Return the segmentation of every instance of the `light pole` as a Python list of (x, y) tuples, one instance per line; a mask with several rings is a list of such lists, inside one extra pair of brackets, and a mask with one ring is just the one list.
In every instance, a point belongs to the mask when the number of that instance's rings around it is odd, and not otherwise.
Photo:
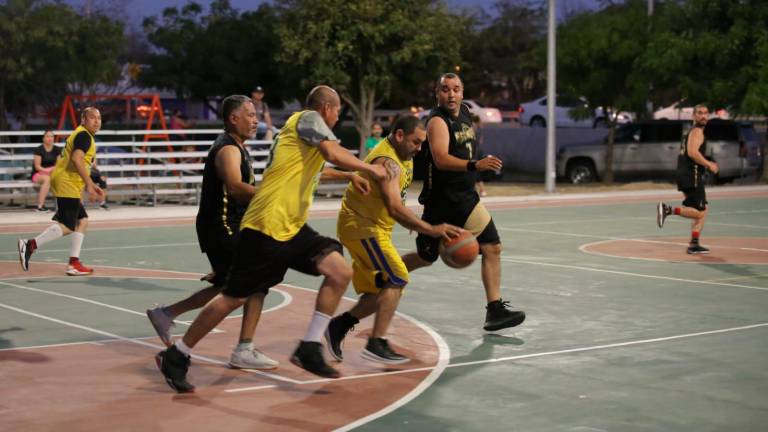
[(556, 176), (555, 165), (555, 133), (556, 121), (555, 117), (556, 93), (556, 0), (548, 0), (548, 8), (547, 67), (547, 140), (546, 155), (545, 178), (545, 189), (547, 193), (554, 193)]

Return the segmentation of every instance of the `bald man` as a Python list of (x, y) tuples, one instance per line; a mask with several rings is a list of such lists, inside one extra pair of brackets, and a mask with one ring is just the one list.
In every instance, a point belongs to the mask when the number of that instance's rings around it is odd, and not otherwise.
[(365, 173), (375, 180), (388, 178), (384, 166), (365, 163), (342, 147), (331, 129), (339, 119), (340, 103), (338, 94), (328, 86), (317, 86), (308, 94), (304, 110), (293, 114), (273, 142), (260, 187), (250, 202), (240, 226), (241, 230), (228, 281), (222, 292), (209, 302), (192, 324), (182, 339), (156, 356), (157, 364), (170, 387), (180, 393), (193, 392), (195, 387), (186, 378), (192, 348), (231, 312), (249, 299), (249, 308), (261, 310), (264, 299), (270, 288), (281, 283), (288, 268), (307, 274), (324, 277), (317, 296), (316, 307), (307, 332), (290, 359), (292, 363), (314, 374), (329, 378), (339, 378), (339, 372), (328, 365), (323, 357), (320, 340), (351, 279), (352, 270), (342, 255), (342, 245), (336, 240), (321, 235), (306, 224), (316, 184), (326, 161), (344, 169)]

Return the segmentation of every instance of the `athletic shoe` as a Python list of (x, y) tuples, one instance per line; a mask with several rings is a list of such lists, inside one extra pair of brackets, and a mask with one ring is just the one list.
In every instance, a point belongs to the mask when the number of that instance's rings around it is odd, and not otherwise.
[(657, 224), (659, 228), (663, 228), (666, 217), (672, 214), (672, 208), (668, 205), (660, 201), (657, 205)]
[(170, 329), (175, 326), (173, 319), (166, 311), (164, 306), (157, 306), (152, 309), (146, 310), (146, 314), (149, 320), (159, 337), (165, 345), (169, 347), (173, 344)]
[(374, 338), (372, 337), (368, 339), (366, 347), (361, 353), (361, 357), (367, 360), (387, 364), (401, 364), (409, 362), (409, 358), (393, 351), (389, 345), (387, 340), (383, 338)]
[(230, 356), (229, 367), (237, 369), (257, 369), (264, 370), (275, 369), (279, 364), (279, 362), (270, 358), (254, 347), (252, 346), (242, 349), (235, 348)]
[(509, 302), (501, 299), (490, 303), (486, 307), (486, 320), (483, 329), (487, 331), (494, 331), (519, 325), (524, 321), (526, 316), (524, 311), (515, 310), (509, 309)]
[(105, 210), (109, 210), (109, 205), (105, 202), (101, 203), (99, 205), (100, 208)]
[(702, 246), (697, 243), (693, 244), (692, 242), (687, 249), (687, 253), (690, 254), (707, 254), (711, 251), (707, 248)]
[(291, 363), (313, 374), (326, 378), (339, 378), (341, 375), (337, 370), (329, 366), (324, 359), (321, 350), (321, 344), (318, 342), (301, 341), (290, 359)]
[(194, 392), (194, 386), (187, 381), (186, 377), (190, 363), (190, 357), (182, 353), (173, 345), (169, 348), (160, 352), (155, 356), (156, 364), (163, 375), (167, 383), (171, 388), (179, 393), (189, 393)]
[(20, 263), (23, 271), (29, 271), (29, 261), (32, 254), (37, 248), (36, 243), (34, 239), (25, 240), (20, 238), (18, 241), (18, 248)]
[(50, 212), (48, 211), (52, 210), (44, 206), (37, 207), (37, 212), (45, 213), (46, 212)]
[(340, 362), (343, 361), (343, 356), (341, 346), (346, 335), (350, 331), (354, 329), (354, 325), (350, 326), (346, 326), (343, 321), (342, 316), (341, 315), (331, 319), (325, 333), (326, 346), (330, 355), (336, 360)]
[(93, 269), (85, 266), (81, 263), (79, 259), (74, 259), (76, 260), (71, 260), (67, 267), (66, 274), (70, 276), (76, 276), (89, 275), (93, 273)]

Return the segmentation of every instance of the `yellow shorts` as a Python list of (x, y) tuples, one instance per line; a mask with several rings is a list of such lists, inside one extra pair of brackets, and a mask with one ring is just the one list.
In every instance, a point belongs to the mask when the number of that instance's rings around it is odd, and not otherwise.
[(355, 240), (341, 239), (342, 244), (349, 251), (353, 261), (353, 276), (352, 280), (355, 291), (359, 294), (377, 294), (381, 288), (388, 286), (404, 287), (409, 281), (407, 269), (402, 259), (388, 236), (381, 236)]

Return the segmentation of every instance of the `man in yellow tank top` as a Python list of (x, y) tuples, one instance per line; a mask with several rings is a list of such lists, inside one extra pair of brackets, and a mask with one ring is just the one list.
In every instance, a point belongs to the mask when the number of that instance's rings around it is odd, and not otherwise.
[(338, 379), (339, 372), (327, 364), (323, 358), (320, 340), (352, 276), (352, 271), (342, 255), (342, 248), (338, 241), (320, 235), (306, 224), (317, 179), (326, 161), (345, 169), (362, 172), (377, 180), (388, 177), (384, 166), (365, 163), (342, 147), (330, 128), (338, 121), (340, 106), (339, 95), (328, 86), (317, 86), (308, 94), (305, 111), (294, 113), (274, 140), (260, 187), (252, 199), (241, 222), (241, 231), (228, 281), (223, 291), (207, 304), (181, 340), (157, 355), (156, 361), (170, 387), (181, 393), (194, 391), (194, 387), (186, 379), (191, 349), (232, 311), (241, 306), (250, 298), (249, 305), (260, 312), (264, 298), (271, 287), (281, 282), (288, 268), (308, 274), (325, 276), (317, 296), (316, 307), (306, 334), (291, 358), (291, 362), (316, 375)]
[(93, 182), (90, 176), (90, 170), (95, 158), (96, 148), (94, 136), (101, 128), (101, 118), (99, 110), (93, 107), (87, 107), (82, 111), (81, 123), (69, 137), (58, 161), (51, 175), (51, 188), (57, 201), (57, 210), (52, 219), (57, 222), (50, 226), (34, 239), (19, 239), (18, 244), (19, 258), (23, 270), (28, 271), (31, 254), (47, 243), (63, 236), (72, 235), (68, 264), (66, 274), (71, 276), (92, 274), (94, 270), (84, 266), (79, 259), (80, 252), (88, 224), (88, 216), (81, 200), (82, 192), (86, 189), (90, 201), (102, 200), (104, 196), (103, 190)]
[(403, 290), (409, 279), (408, 257), (401, 258), (391, 239), (393, 227), (396, 222), (409, 229), (436, 238), (457, 236), (462, 232), (461, 228), (447, 224), (432, 225), (423, 221), (404, 205), (405, 197), (413, 176), (413, 157), (419, 150), (426, 137), (425, 125), (414, 116), (404, 116), (395, 121), (388, 137), (378, 143), (366, 157), (365, 162), (383, 166), (391, 173), (391, 179), (377, 181), (370, 179), (373, 186), (369, 196), (364, 196), (351, 185), (346, 189), (338, 219), (337, 228), (339, 239), (351, 254), (353, 261), (353, 285), (360, 298), (357, 304), (349, 311), (332, 319), (325, 334), (328, 351), (338, 361), (342, 361), (341, 341), (348, 330), (361, 319), (375, 312), (374, 327), (361, 356), (366, 359), (387, 364), (400, 364), (410, 361), (407, 357), (394, 351), (384, 337), (397, 307)]

